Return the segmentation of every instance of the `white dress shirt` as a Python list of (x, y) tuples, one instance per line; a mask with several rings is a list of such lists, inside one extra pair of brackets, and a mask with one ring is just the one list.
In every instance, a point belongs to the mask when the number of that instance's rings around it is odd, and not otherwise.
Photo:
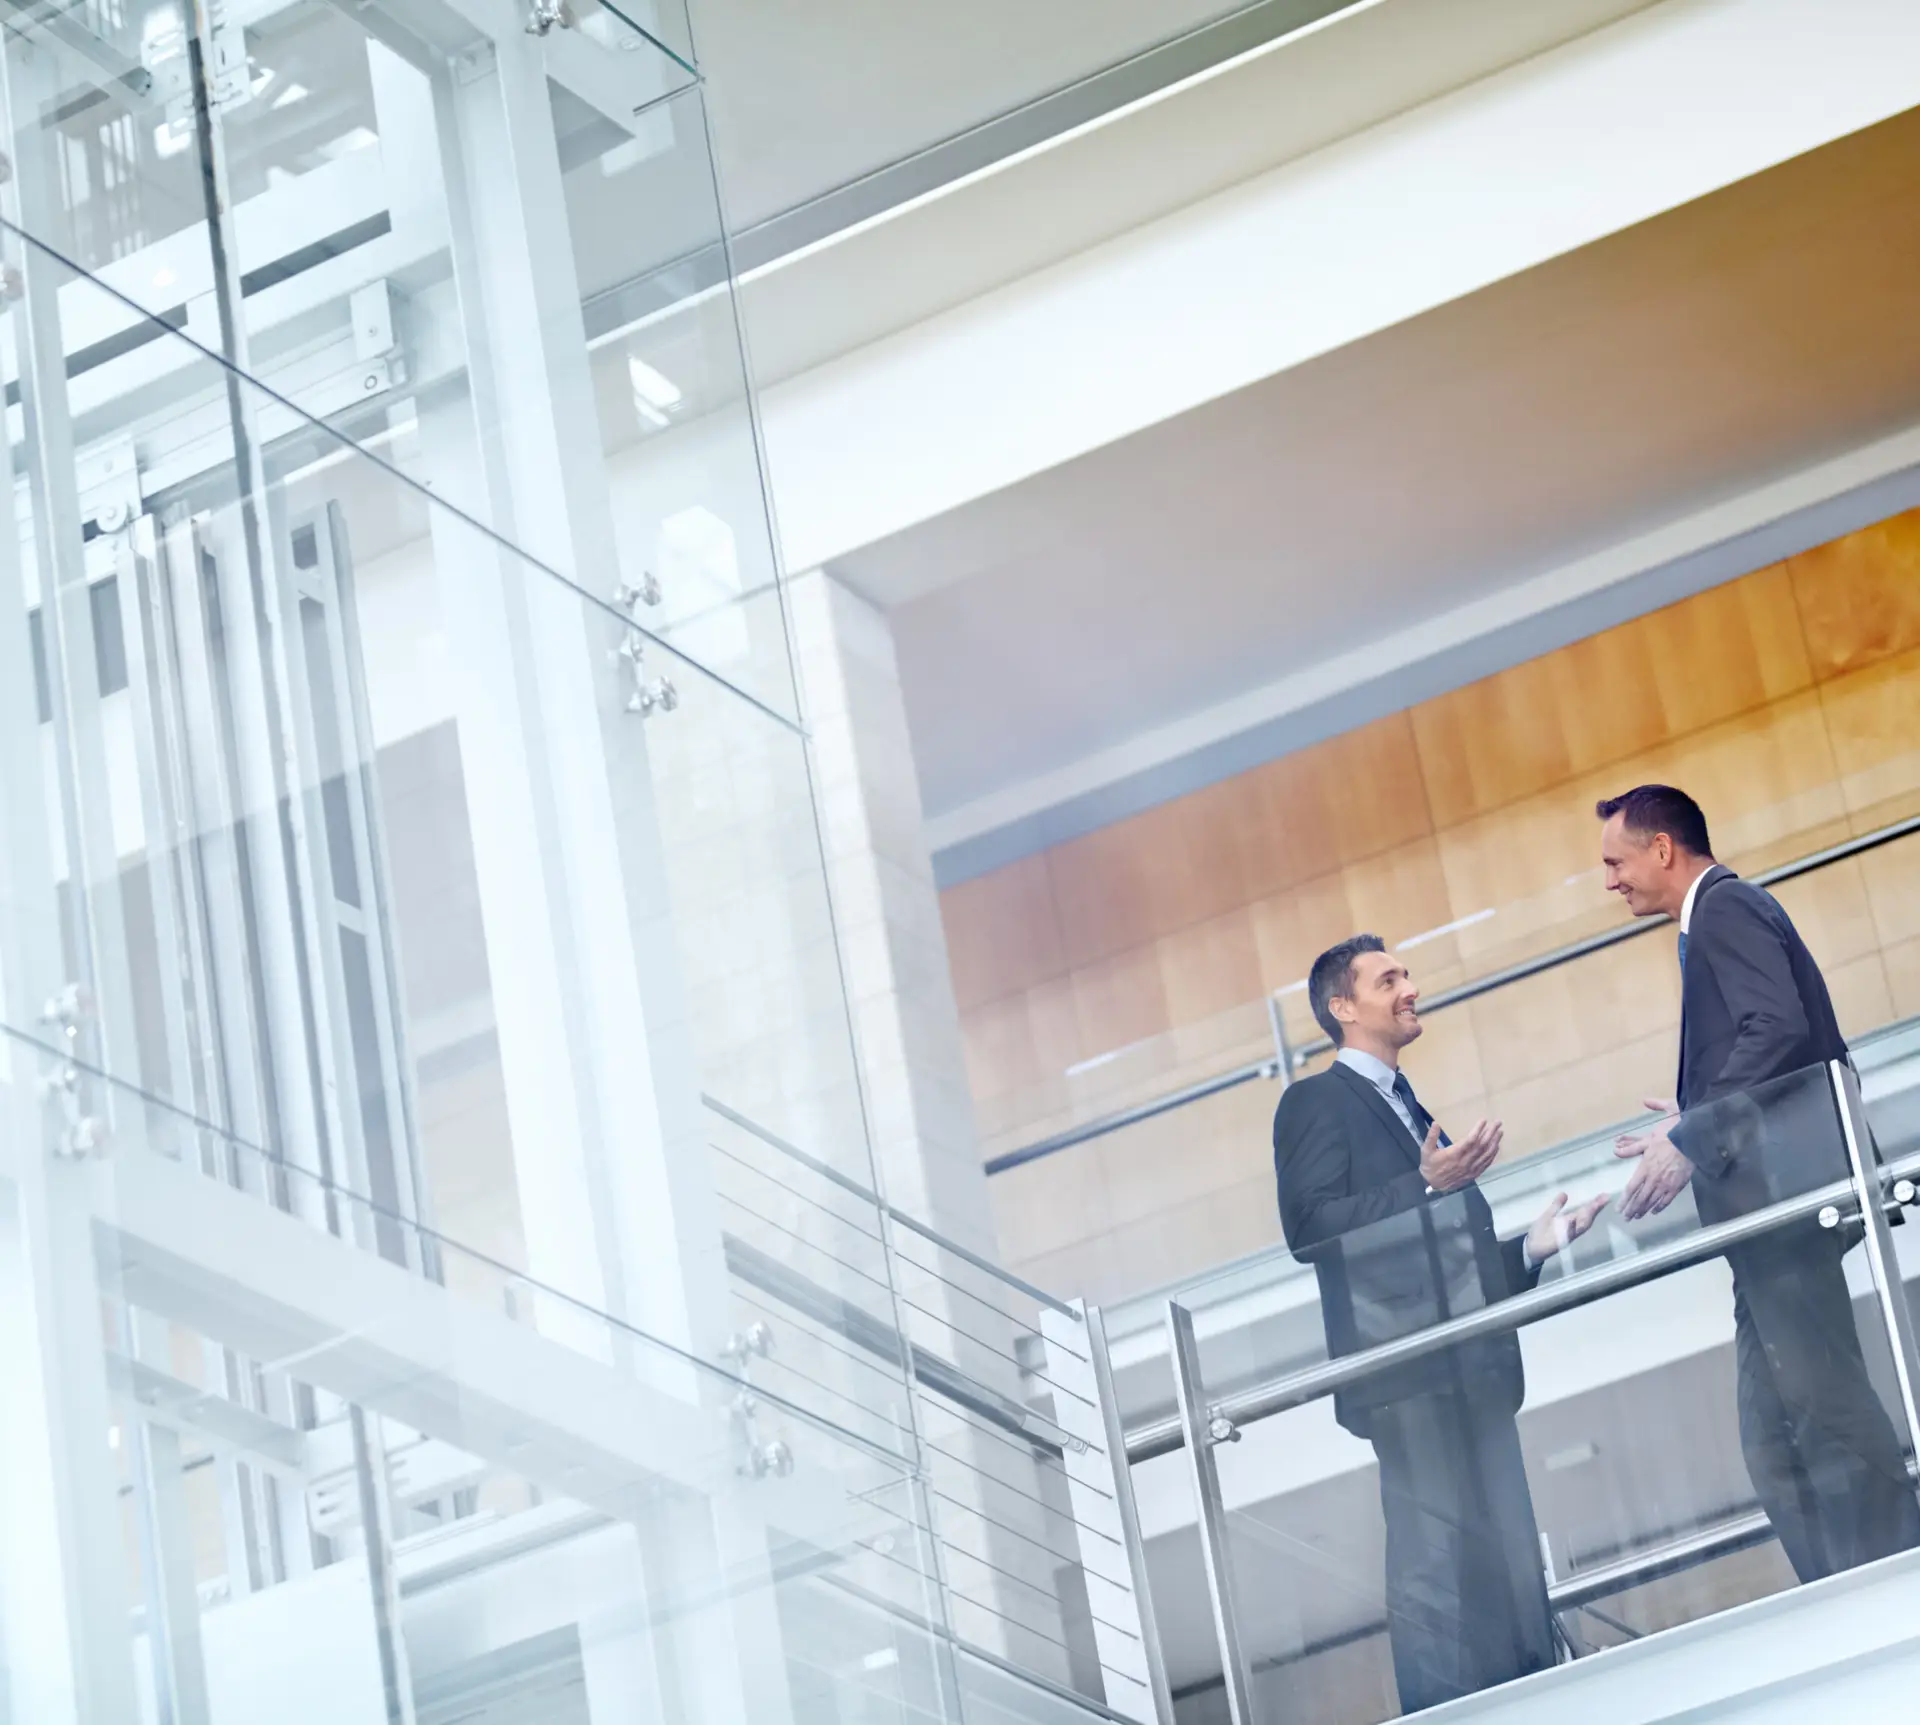
[(1395, 1089), (1396, 1070), (1369, 1052), (1344, 1046), (1336, 1056), (1336, 1061), (1348, 1067), (1379, 1090), (1394, 1112), (1417, 1142), (1424, 1142), (1424, 1135), (1417, 1127), (1409, 1109)]
[[(1417, 1143), (1424, 1147), (1424, 1136), (1416, 1125), (1410, 1111), (1395, 1089), (1396, 1070), (1369, 1052), (1345, 1046), (1336, 1054), (1336, 1062), (1344, 1065), (1378, 1089)], [(1523, 1262), (1530, 1271), (1537, 1265), (1529, 1244), (1522, 1243)], [(1426, 1189), (1429, 1196), (1440, 1196), (1430, 1184)]]
[(1684, 897), (1678, 920), (1680, 933), (1684, 935), (1688, 932), (1695, 901), (1706, 873), (1715, 865), (1709, 863), (1708, 867), (1695, 877)]

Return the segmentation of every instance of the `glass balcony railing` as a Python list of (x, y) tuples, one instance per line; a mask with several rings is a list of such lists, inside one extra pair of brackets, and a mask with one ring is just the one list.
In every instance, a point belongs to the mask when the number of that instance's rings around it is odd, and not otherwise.
[[(1160, 1576), (1204, 1566), (1214, 1591), (1210, 1625), (1188, 1614), (1164, 1647), (1170, 1686), (1195, 1706), (1224, 1689), (1236, 1720), (1377, 1721), (1532, 1669), (1549, 1670), (1788, 1589), (1796, 1581), (1907, 1549), (1920, 1534), (1912, 1480), (1920, 1364), (1913, 1305), (1920, 1255), (1902, 1228), (1920, 1173), (1920, 1020), (1860, 1040), (1856, 1068), (1818, 1068), (1737, 1097), (1719, 1125), (1737, 1154), (1765, 1163), (1763, 1202), (1704, 1227), (1689, 1194), (1644, 1222), (1607, 1219), (1547, 1261), (1533, 1289), (1490, 1299), (1456, 1251), (1472, 1228), (1441, 1199), (1414, 1215), (1427, 1237), (1408, 1237), (1405, 1216), (1340, 1238), (1339, 1301), (1329, 1304), (1325, 1269), (1277, 1249), (1106, 1310), (1127, 1451), (1162, 1519), (1145, 1530)], [(1404, 1502), (1426, 1488), (1408, 1476), (1399, 1427), (1460, 1397), (1505, 1411), (1474, 1442), (1511, 1446), (1475, 1505), (1479, 1584), (1528, 1598), (1538, 1643), (1504, 1664), (1481, 1646), (1440, 1651), (1404, 1624), (1433, 1568)], [(1491, 1235), (1516, 1239), (1556, 1194), (1608, 1191), (1621, 1182), (1612, 1128), (1501, 1170), (1483, 1181)], [(1811, 1394), (1833, 1442), (1786, 1500), (1815, 1499), (1811, 1536), (1784, 1504), (1759, 1396), (1777, 1373), (1790, 1398)], [(1744, 1321), (1736, 1334), (1729, 1262), (1747, 1303), (1789, 1331), (1765, 1343), (1772, 1372), (1755, 1367)], [(1441, 1469), (1457, 1431), (1420, 1431)], [(1787, 1317), (1764, 1307), (1788, 1286)], [(1184, 1490), (1154, 1471), (1178, 1466)]]

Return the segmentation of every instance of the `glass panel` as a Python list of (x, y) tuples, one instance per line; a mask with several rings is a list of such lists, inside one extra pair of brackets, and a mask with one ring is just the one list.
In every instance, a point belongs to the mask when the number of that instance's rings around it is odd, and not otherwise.
[(617, 586), (647, 628), (784, 716), (797, 712), (737, 310), (701, 95), (691, 89), (649, 108), (633, 135), (604, 126), (583, 129), (564, 156), (566, 212), (583, 302), (599, 445), (615, 507)]
[[(1392, 1717), (1685, 1622), (1920, 1542), (1920, 1518), (1886, 1330), (1850, 1212), (1846, 1157), (1828, 1069), (1816, 1067), (1689, 1113), (1676, 1130), (1698, 1165), (1717, 1170), (1656, 1218), (1626, 1224), (1615, 1210), (1564, 1250), (1543, 1220), (1559, 1185), (1585, 1197), (1571, 1151), (1556, 1171), (1535, 1166), (1332, 1235), (1305, 1252), (1312, 1270), (1257, 1279), (1248, 1266), (1188, 1290), (1211, 1404), (1335, 1358), (1398, 1342), (1399, 1356), (1301, 1405), (1242, 1424), (1237, 1442), (1217, 1448), (1238, 1601), (1261, 1719), (1366, 1721)], [(1517, 1255), (1524, 1237), (1546, 1259), (1536, 1284), (1569, 1300), (1515, 1333), (1497, 1327), (1449, 1346), (1409, 1352), (1404, 1344), (1441, 1323), (1492, 1311), (1534, 1282)], [(1703, 1224), (1753, 1215), (1783, 1205), (1773, 1227), (1632, 1286), (1600, 1280), (1651, 1254), (1680, 1252)]]
[[(11, 1178), (4, 1194), (10, 1285), (50, 1238), (73, 1237), (83, 1250), (23, 1290), (26, 1307), (92, 1324), (91, 1342), (12, 1380), (48, 1400), (68, 1447), (59, 1484), (76, 1526), (65, 1553), (96, 1609), (109, 1592), (125, 1604), (96, 1618), (89, 1679), (131, 1719), (136, 1685), (171, 1712), (206, 1694), (217, 1717), (295, 1717), (318, 1685), (331, 1718), (389, 1718), (381, 1695), (402, 1691), (419, 1718), (453, 1718), (481, 1697), (553, 1717), (713, 1719), (712, 1662), (725, 1651), (764, 1687), (761, 1705), (825, 1721), (845, 1697), (938, 1716), (945, 1650), (918, 1626), (938, 1619), (932, 1565), (908, 1468), (902, 1459), (753, 1382), (591, 1311), (509, 1266), (477, 1255), (149, 1097), (85, 1072), (70, 1091), (112, 1124), (113, 1157), (88, 1181), (66, 1162), (36, 1200)], [(10, 1133), (41, 1110), (35, 1085), (52, 1067), (44, 1044), (6, 1033), (0, 1086)], [(33, 1489), (16, 1445), (5, 1476), (10, 1494)], [(10, 1539), (26, 1540), (30, 1518), (9, 1513)], [(99, 1421), (89, 1438), (70, 1423), (83, 1408)]]
[[(711, 10), (700, 18), (701, 61), (715, 91), (715, 117), (728, 152), (729, 188), (743, 229), (798, 208), (796, 225), (805, 226), (810, 199), (833, 205), (838, 193), (859, 215), (901, 200), (1090, 121), (1342, 9), (1343, 0), (1123, 0), (1040, 9), (1000, 2), (963, 15), (889, 8), (788, 31), (749, 16)], [(898, 181), (884, 201), (865, 202), (863, 179), (885, 179), (891, 167)]]
[[(727, 1520), (718, 1476), (798, 1480), (816, 1440), (877, 1470), (843, 1492), (873, 1524), (784, 1535), (765, 1594), (807, 1627), (790, 1664), (796, 1693), (952, 1710), (951, 1635), (1060, 1685), (1099, 1693), (1100, 1655), (1080, 1568), (1094, 1535), (1076, 1511), (1057, 1399), (1072, 1394), (1032, 1295), (921, 1235), (897, 1264), (874, 1183), (801, 733), (794, 724), (520, 553), (423, 483), (456, 434), (444, 415), (408, 410), (406, 435), (370, 455), (164, 329), (164, 391), (121, 394), (114, 378), (23, 380), (46, 410), (16, 459), (27, 474), (1, 680), (8, 797), (0, 980), (20, 1101), (70, 1054), (75, 1076), (28, 1130), (63, 1154), (160, 1159), (250, 1198), (261, 1222), (229, 1230), (266, 1275), (280, 1210), (358, 1253), (358, 1321), (382, 1333), (423, 1298), (446, 1306), (435, 1377), (411, 1356), (381, 1362), (413, 1387), (303, 1374), (287, 1360), (345, 1346), (309, 1325), (274, 1352), (229, 1323), (265, 1296), (230, 1278), (212, 1309), (132, 1305), (131, 1329), (162, 1321), (158, 1347), (209, 1360), (292, 1431), (325, 1430), (333, 1465), (316, 1533), (291, 1497), (237, 1471), (200, 1541), (239, 1541), (249, 1598), (281, 1585), (278, 1550), (367, 1513), (350, 1463), (432, 1477), (390, 1515), (404, 1583), (416, 1537), (453, 1560), (469, 1533), (563, 1519), (587, 1488), (510, 1448), (504, 1460), (468, 1435), (503, 1322), (605, 1370), (657, 1377), (711, 1415), (728, 1462), (684, 1504), (666, 1484), (640, 1550), (679, 1577), (685, 1521)], [(117, 526), (85, 532), (59, 504), (57, 450), (101, 434), (125, 440), (129, 493)], [(103, 580), (116, 583), (126, 685), (108, 690), (94, 673)], [(684, 1583), (691, 1622), (746, 1591), (752, 1556), (700, 1583), (697, 1550)], [(250, 489), (233, 459), (235, 423), (247, 430), (265, 481)], [(102, 291), (59, 270), (61, 312)], [(44, 719), (30, 672), (37, 638), (46, 670)], [(806, 1662), (859, 1643), (852, 1666)], [(496, 1602), (533, 1583), (502, 1570)]]
[[(72, 935), (35, 998), (81, 979), (102, 1010), (83, 1038), (104, 1070), (206, 1117), (221, 1109), (296, 1165), (538, 1276), (547, 1268), (598, 1304), (619, 1254), (603, 1240), (600, 1265), (546, 1265), (543, 1231), (554, 1226), (549, 1140), (563, 1119), (593, 1138), (598, 1108), (658, 1109), (614, 1049), (623, 1037), (681, 1046), (688, 1117), (678, 1127), (694, 1150), (730, 1110), (763, 1157), (767, 1139), (796, 1151), (758, 1200), (730, 1193), (754, 1250), (893, 1327), (865, 1130), (801, 733), (693, 665), (675, 670), (673, 704), (641, 702), (656, 673), (622, 653), (647, 638), (611, 606), (587, 600), (400, 473), (340, 442), (165, 330), (155, 345), (178, 352), (163, 399), (105, 397), (70, 421), (75, 442), (111, 413), (133, 452), (138, 507), (113, 534), (42, 531), (53, 493), (30, 484), (25, 602), (54, 590), (49, 722), (35, 727), (52, 768), (45, 804), (10, 811), (40, 870), (85, 884), (88, 964)], [(100, 581), (109, 571), (123, 593), (128, 686), (105, 691), (94, 676)], [(857, 1392), (823, 1367), (823, 1393), (853, 1394), (876, 1419), (905, 1426), (898, 1362), (860, 1356)], [(259, 441), (268, 478), (257, 504), (237, 479), (224, 433), (230, 389)], [(62, 428), (54, 413), (23, 464), (47, 472)], [(780, 1191), (810, 1160), (851, 1183), (853, 1195), (806, 1173), (800, 1196)], [(442, 425), (413, 421), (414, 449), (430, 466)], [(62, 306), (100, 290), (68, 277)]]

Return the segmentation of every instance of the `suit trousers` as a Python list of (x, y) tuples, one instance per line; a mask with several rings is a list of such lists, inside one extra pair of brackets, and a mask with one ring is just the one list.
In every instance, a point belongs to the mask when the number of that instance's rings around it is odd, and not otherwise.
[(1920, 1510), (1894, 1426), (1869, 1379), (1837, 1241), (1824, 1234), (1753, 1242), (1727, 1253), (1734, 1272), (1739, 1421), (1743, 1453), (1757, 1494), (1798, 1578), (1805, 1583), (1920, 1544)]
[(1556, 1643), (1546, 1591), (1542, 1553), (1514, 1417), (1498, 1399), (1463, 1389), (1418, 1395), (1368, 1411), (1370, 1435), (1378, 1460), (1386, 1536), (1386, 1597), (1389, 1636), (1402, 1712), (1414, 1712), (1556, 1664)]

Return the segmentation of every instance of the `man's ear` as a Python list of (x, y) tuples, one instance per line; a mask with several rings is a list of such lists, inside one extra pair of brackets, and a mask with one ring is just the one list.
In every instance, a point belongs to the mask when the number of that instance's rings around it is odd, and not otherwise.
[(1336, 995), (1329, 998), (1328, 1007), (1333, 1016), (1343, 1023), (1356, 1022), (1357, 1016), (1351, 997)]
[(1674, 858), (1674, 848), (1671, 838), (1666, 833), (1656, 833), (1650, 841), (1656, 863), (1663, 870), (1671, 866)]

